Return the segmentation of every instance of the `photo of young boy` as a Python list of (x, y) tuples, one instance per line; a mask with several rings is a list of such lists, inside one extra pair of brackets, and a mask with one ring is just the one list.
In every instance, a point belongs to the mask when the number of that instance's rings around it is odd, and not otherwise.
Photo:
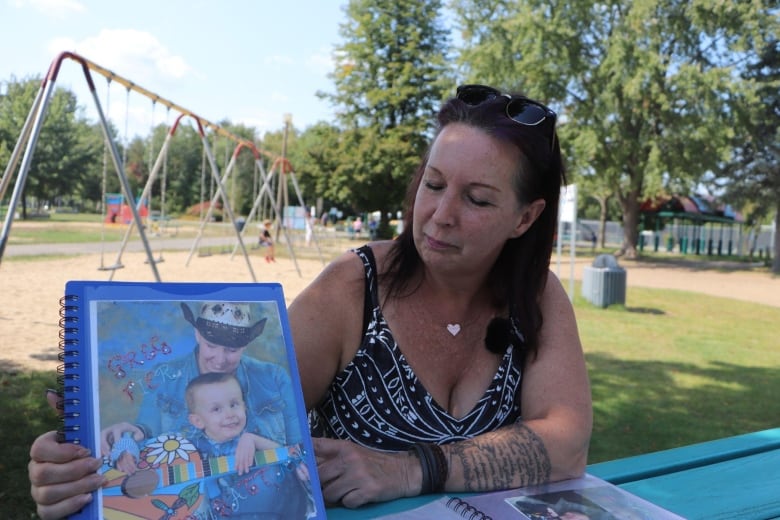
[(188, 417), (193, 429), (184, 434), (204, 458), (223, 456), (235, 456), (235, 468), (239, 475), (246, 474), (254, 460), (255, 451), (277, 448), (279, 444), (271, 440), (247, 431), (247, 412), (243, 393), (236, 377), (229, 373), (206, 373), (198, 376), (189, 382), (185, 394), (189, 413)]

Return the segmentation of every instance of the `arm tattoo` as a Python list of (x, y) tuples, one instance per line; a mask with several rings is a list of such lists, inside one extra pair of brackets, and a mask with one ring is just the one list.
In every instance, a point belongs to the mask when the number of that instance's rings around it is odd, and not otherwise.
[(474, 438), (468, 441), (454, 443), (449, 446), (450, 463), (457, 459), (463, 469), (463, 475), (467, 492), (513, 488), (543, 483), (549, 481), (551, 474), (551, 463), (549, 455), (541, 439), (531, 429), (519, 422), (494, 432), (486, 439)]

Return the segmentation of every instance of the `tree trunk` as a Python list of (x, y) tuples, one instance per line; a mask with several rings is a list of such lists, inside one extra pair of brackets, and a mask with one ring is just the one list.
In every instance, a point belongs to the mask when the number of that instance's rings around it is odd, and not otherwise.
[(629, 196), (620, 198), (620, 202), (623, 216), (623, 243), (619, 253), (630, 259), (636, 259), (638, 256), (637, 246), (639, 233), (639, 220), (640, 206), (638, 198), (635, 194), (629, 194)]

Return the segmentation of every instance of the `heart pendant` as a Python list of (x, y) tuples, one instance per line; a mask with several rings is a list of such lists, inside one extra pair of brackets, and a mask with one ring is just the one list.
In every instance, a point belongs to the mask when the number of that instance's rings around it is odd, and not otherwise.
[(446, 327), (449, 333), (453, 336), (455, 336), (460, 332), (461, 328), (460, 324), (455, 323), (457, 324), (448, 324)]

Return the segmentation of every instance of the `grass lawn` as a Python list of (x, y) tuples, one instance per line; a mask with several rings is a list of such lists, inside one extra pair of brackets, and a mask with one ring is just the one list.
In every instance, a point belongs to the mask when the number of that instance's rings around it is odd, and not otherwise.
[[(579, 297), (575, 299), (575, 306), (591, 379), (595, 415), (590, 463), (779, 426), (780, 409), (780, 351), (777, 347), (777, 332), (780, 321), (780, 308), (678, 291), (628, 287), (627, 306), (595, 307)], [(0, 374), (0, 415), (3, 419), (1, 444), (7, 454), (0, 463), (4, 482), (0, 489), (0, 504), (4, 505), (2, 516), (11, 520), (35, 518), (27, 476), (29, 446), (36, 435), (56, 427), (57, 421), (45, 402), (44, 390), (57, 384), (55, 373)]]
[(575, 307), (590, 374), (594, 407), (594, 430), (591, 446), (590, 463), (779, 426), (780, 403), (775, 396), (780, 395), (780, 351), (777, 347), (777, 332), (780, 321), (780, 308), (679, 291), (628, 287), (628, 307), (612, 306), (606, 309), (597, 308), (584, 301), (575, 301)]
[[(80, 213), (51, 213), (48, 218), (31, 218), (27, 220), (18, 220), (13, 223), (8, 239), (9, 245), (101, 242), (121, 242), (129, 225), (124, 224), (103, 224), (100, 215)], [(168, 236), (182, 238), (194, 238), (199, 233), (200, 223), (195, 219), (178, 219), (164, 223), (160, 228), (146, 230), (147, 238), (155, 236)], [(233, 231), (229, 224), (220, 222), (207, 225), (203, 232), (204, 236), (222, 236)], [(139, 235), (137, 230), (133, 229), (131, 237), (137, 241)]]
[(27, 466), (30, 446), (34, 438), (40, 433), (57, 428), (58, 421), (54, 412), (49, 408), (45, 398), (46, 388), (56, 388), (56, 376), (55, 372), (45, 373), (14, 374), (16, 375), (0, 373), (0, 415), (2, 422), (0, 429), (0, 442), (3, 447), (4, 456), (0, 460), (0, 474), (4, 478), (0, 490), (1, 517), (10, 520), (19, 520), (36, 518), (34, 505), (29, 494), (30, 486), (27, 474)]

